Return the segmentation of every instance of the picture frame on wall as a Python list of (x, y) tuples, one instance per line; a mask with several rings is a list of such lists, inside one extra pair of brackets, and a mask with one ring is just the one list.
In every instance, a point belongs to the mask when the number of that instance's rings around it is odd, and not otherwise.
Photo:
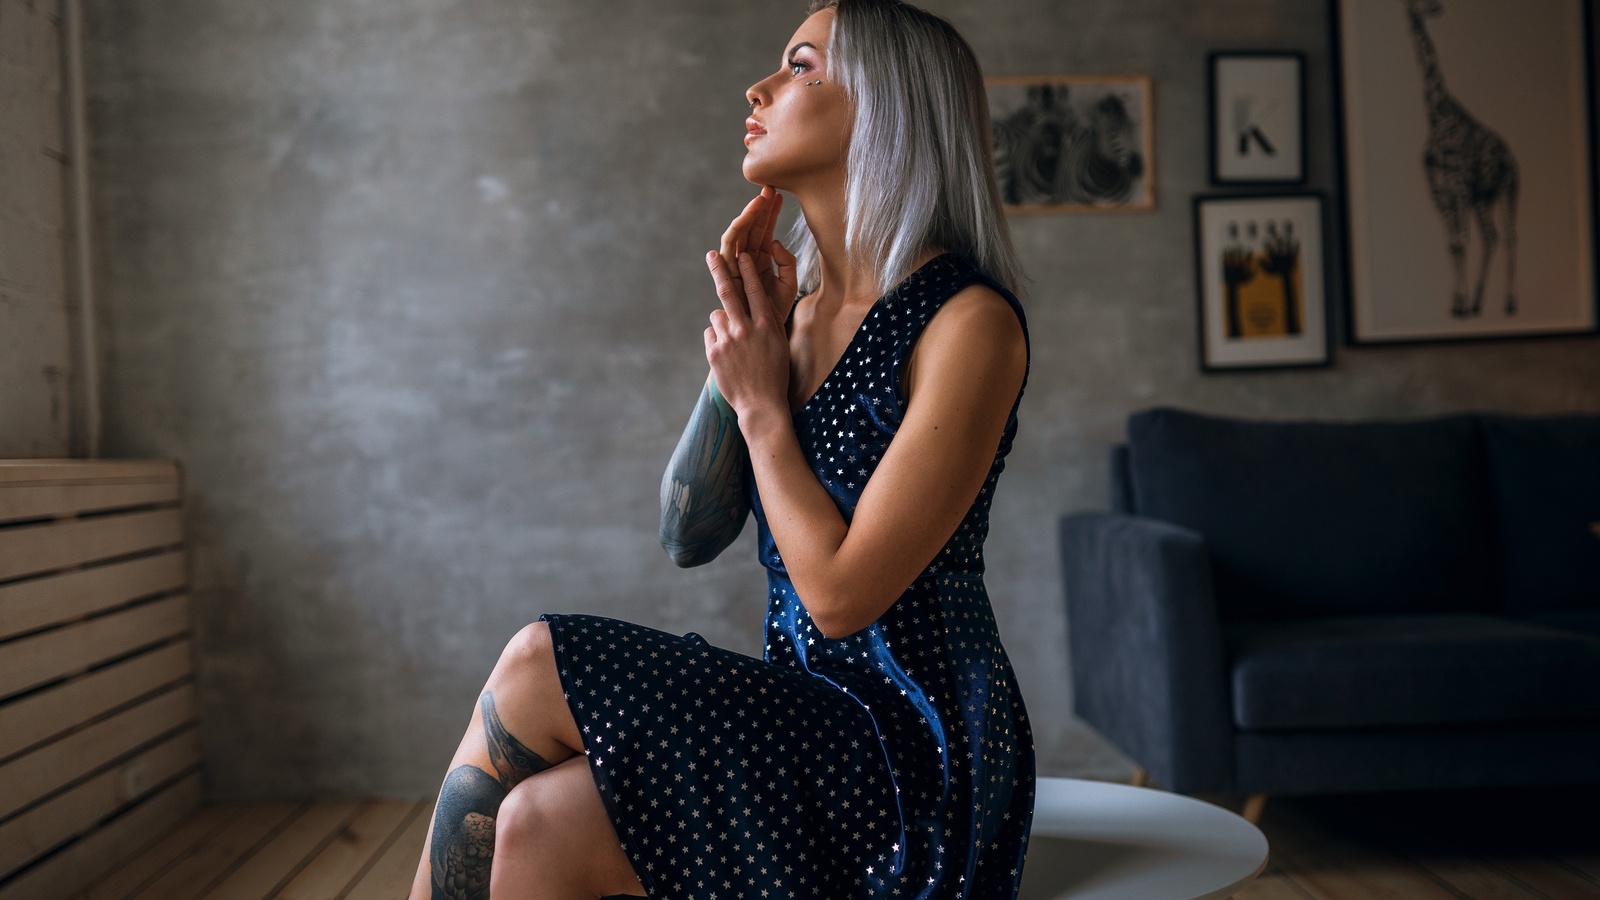
[(1593, 334), (1600, 330), (1600, 296), (1596, 275), (1597, 243), (1593, 7), (1591, 0), (1545, 0), (1537, 5), (1484, 0), (1337, 0), (1331, 5), (1336, 118), (1345, 203), (1347, 340), (1354, 345)]
[(1096, 213), (1153, 211), (1155, 205), (1154, 116), (1152, 79), (1147, 75), (1055, 75), (986, 77), (996, 168), (1005, 211), (1015, 213)]
[(1208, 85), (1210, 133), (1210, 177), (1213, 184), (1303, 184), (1306, 180), (1306, 147), (1304, 54), (1292, 51), (1214, 51), (1208, 55)]
[(1314, 192), (1245, 194), (1200, 194), (1193, 199), (1201, 369), (1207, 371), (1327, 366), (1331, 363), (1328, 316), (1323, 195)]

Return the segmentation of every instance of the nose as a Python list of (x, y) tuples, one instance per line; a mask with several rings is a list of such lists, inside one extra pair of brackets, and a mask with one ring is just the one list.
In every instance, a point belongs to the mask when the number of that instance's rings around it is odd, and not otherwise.
[(765, 105), (767, 101), (767, 94), (763, 87), (764, 82), (758, 82), (747, 88), (745, 96), (748, 104), (753, 108), (759, 105)]

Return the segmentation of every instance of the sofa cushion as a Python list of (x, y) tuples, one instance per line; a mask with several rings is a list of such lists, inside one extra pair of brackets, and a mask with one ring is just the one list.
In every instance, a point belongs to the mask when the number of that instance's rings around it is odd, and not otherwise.
[(1600, 718), (1600, 656), (1600, 638), (1483, 614), (1437, 614), (1425, 615), (1342, 617), (1313, 621), (1224, 625), (1224, 641), (1230, 665), (1235, 725), (1244, 730), (1312, 729), (1484, 722), (1518, 719)]
[(1544, 610), (1600, 608), (1600, 520), (1600, 416), (1545, 418), (1484, 417), (1483, 428), (1490, 472), (1502, 574), (1503, 610), (1511, 614), (1525, 614)]
[(1138, 514), (1167, 520), (1203, 534), (1212, 557), (1219, 615), (1223, 620), (1300, 618), (1345, 614), (1491, 610), (1495, 597), (1491, 524), (1476, 418), (1468, 416), (1397, 422), (1252, 422), (1212, 417), (1170, 409), (1155, 409), (1130, 416), (1128, 427), (1133, 498)]

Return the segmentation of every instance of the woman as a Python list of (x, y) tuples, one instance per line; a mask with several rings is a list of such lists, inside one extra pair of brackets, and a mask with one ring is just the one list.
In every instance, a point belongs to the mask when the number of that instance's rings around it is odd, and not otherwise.
[[(1032, 815), (1034, 760), (1026, 714), (982, 584), (982, 547), (993, 488), (1011, 444), (1028, 360), (1026, 329), (1013, 290), (1021, 277), (1000, 212), (981, 75), (970, 49), (946, 22), (895, 0), (834, 0), (814, 7), (787, 46), (778, 71), (750, 87), (744, 177), (763, 187), (706, 258), (720, 303), (703, 338), (712, 374), (663, 480), (662, 544), (680, 565), (703, 564), (729, 545), (753, 510), (770, 585), (764, 661), (608, 618), (548, 614), (516, 635), (491, 674), (446, 778), (411, 898), (687, 898), (1014, 897)], [(802, 206), (793, 255), (773, 238), (782, 189)]]

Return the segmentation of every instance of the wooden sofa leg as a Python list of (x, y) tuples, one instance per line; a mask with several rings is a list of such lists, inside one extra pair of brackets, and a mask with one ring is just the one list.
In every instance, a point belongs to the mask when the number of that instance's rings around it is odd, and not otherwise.
[(1267, 794), (1249, 794), (1244, 803), (1241, 816), (1252, 824), (1258, 824), (1264, 809), (1267, 799)]
[(1149, 786), (1150, 782), (1148, 772), (1141, 766), (1135, 766), (1130, 782), (1130, 785), (1142, 787)]

